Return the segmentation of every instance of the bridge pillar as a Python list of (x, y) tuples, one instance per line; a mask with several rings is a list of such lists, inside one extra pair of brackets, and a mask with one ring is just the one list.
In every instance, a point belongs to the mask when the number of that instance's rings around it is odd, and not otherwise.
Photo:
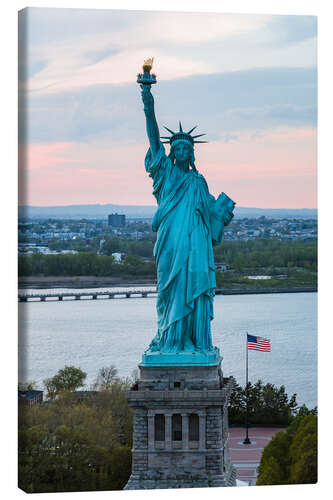
[(109, 299), (114, 299), (114, 294), (109, 294)]
[(63, 300), (63, 296), (59, 295), (58, 300), (61, 301)]
[(131, 297), (131, 293), (130, 292), (126, 292), (126, 298), (130, 298)]
[(75, 300), (80, 300), (81, 298), (81, 296), (80, 295), (76, 295), (75, 298)]
[(40, 299), (41, 301), (45, 301), (46, 299), (46, 297), (45, 296), (41, 296)]
[(95, 300), (97, 300), (97, 294), (93, 294), (95, 295), (92, 295), (92, 299)]

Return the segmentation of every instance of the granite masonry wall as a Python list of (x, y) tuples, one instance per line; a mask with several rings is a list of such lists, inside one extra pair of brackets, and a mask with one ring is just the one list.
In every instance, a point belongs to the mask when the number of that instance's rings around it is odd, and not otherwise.
[[(127, 393), (128, 402), (134, 411), (132, 462), (132, 473), (125, 489), (188, 488), (197, 487), (236, 486), (236, 473), (229, 460), (227, 406), (233, 383), (232, 379), (223, 379), (220, 365), (210, 366), (140, 367), (140, 378)], [(158, 413), (164, 424), (162, 438), (156, 442), (155, 418)], [(198, 425), (194, 441), (190, 440), (189, 423), (194, 414)], [(179, 422), (178, 435), (174, 434), (173, 421), (175, 415)]]

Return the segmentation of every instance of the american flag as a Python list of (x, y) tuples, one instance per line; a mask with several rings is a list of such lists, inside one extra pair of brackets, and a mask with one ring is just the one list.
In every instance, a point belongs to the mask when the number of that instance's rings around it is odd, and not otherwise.
[(256, 350), (265, 352), (269, 352), (271, 351), (270, 340), (262, 337), (256, 336), (251, 335), (247, 334), (247, 338), (248, 350)]

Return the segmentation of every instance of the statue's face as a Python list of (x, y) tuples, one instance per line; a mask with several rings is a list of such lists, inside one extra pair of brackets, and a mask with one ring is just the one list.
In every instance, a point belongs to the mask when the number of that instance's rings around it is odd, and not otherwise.
[(191, 146), (185, 143), (181, 142), (176, 145), (174, 150), (174, 154), (176, 161), (182, 163), (189, 162), (191, 158)]

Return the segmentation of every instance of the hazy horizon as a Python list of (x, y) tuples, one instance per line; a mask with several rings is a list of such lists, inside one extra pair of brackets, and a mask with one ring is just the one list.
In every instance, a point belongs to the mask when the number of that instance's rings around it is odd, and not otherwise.
[[(109, 202), (104, 203), (78, 203), (60, 204), (56, 204), (48, 205), (50, 204), (42, 205), (27, 205), (19, 204), (20, 207), (26, 206), (29, 207), (43, 208), (62, 207), (79, 206), (92, 205), (90, 206), (97, 205), (102, 205), (100, 206), (108, 205), (117, 206), (152, 207), (158, 206), (154, 203), (150, 204), (136, 204), (124, 203), (120, 204)], [(235, 205), (239, 208), (257, 209), (270, 210), (318, 210), (318, 207), (299, 207), (295, 208), (289, 207), (263, 207), (253, 206)]]
[(156, 114), (161, 134), (165, 125), (174, 130), (181, 119), (185, 131), (198, 124), (197, 133), (206, 133), (207, 144), (197, 144), (195, 150), (197, 170), (205, 176), (211, 193), (216, 197), (224, 190), (240, 207), (274, 209), (317, 209), (317, 20), (315, 16), (193, 13), (49, 8), (27, 8), (19, 13), (19, 156), (20, 172), (19, 201), (22, 206), (55, 206), (109, 204), (145, 206), (155, 205), (151, 181), (144, 169), (144, 159), (148, 146), (143, 108), (136, 78), (145, 58), (153, 56), (158, 84), (153, 86)]

